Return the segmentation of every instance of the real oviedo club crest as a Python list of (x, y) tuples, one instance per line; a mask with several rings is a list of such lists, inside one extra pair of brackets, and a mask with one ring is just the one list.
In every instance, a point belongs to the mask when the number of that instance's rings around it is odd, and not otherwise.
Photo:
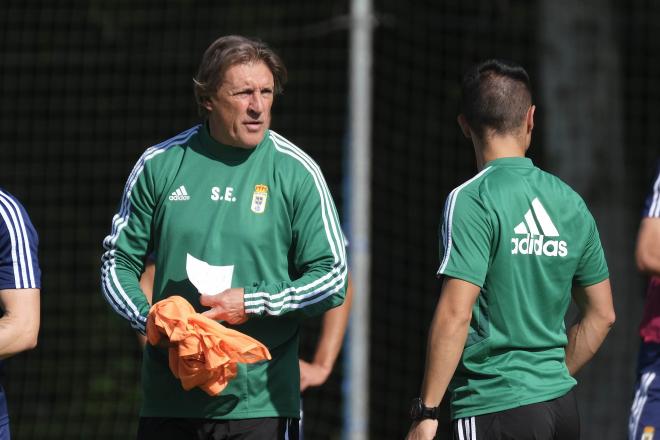
[(259, 185), (255, 185), (255, 189), (252, 200), (251, 209), (254, 213), (261, 214), (265, 211), (266, 207), (268, 192), (268, 186), (261, 184), (257, 184)]

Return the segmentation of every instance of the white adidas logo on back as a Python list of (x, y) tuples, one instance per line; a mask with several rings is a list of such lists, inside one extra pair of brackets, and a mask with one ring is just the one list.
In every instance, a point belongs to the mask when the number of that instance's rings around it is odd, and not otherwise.
[(187, 192), (184, 186), (185, 185), (182, 185), (174, 191), (169, 197), (169, 200), (174, 201), (186, 201), (190, 199), (190, 197)]
[(523, 221), (514, 228), (514, 233), (520, 235), (525, 235), (525, 238), (513, 237), (511, 240), (513, 247), (511, 252), (512, 254), (553, 256), (566, 257), (568, 253), (567, 244), (564, 240), (546, 240), (546, 237), (558, 237), (559, 233), (544, 207), (536, 197), (531, 203), (532, 207), (525, 213)]

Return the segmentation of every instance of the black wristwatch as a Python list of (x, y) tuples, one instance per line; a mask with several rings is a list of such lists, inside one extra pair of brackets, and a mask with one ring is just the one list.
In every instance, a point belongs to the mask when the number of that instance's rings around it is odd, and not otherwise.
[(410, 410), (410, 416), (413, 421), (416, 421), (426, 419), (432, 419), (437, 420), (439, 413), (439, 407), (434, 407), (430, 408), (425, 406), (420, 396), (417, 398), (413, 399)]

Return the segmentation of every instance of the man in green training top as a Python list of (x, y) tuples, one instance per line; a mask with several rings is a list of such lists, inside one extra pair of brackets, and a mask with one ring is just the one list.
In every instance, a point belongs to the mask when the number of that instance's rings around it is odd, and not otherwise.
[[(431, 439), (438, 428), (437, 407), (447, 390), (450, 395), (453, 439), (554, 439), (569, 440), (579, 438), (579, 418), (573, 390), (576, 382), (572, 376), (592, 357), (603, 341), (615, 320), (608, 272), (595, 221), (580, 197), (559, 179), (535, 167), (525, 155), (530, 144), (535, 107), (532, 103), (529, 79), (523, 67), (497, 60), (490, 60), (475, 66), (464, 77), (462, 87), (462, 114), (457, 118), (462, 131), (473, 142), (479, 173), (452, 191), (446, 201), (441, 232), (439, 275), (445, 278), (429, 334), (426, 367), (421, 396), (412, 401), (410, 439)], [(564, 318), (571, 299), (571, 292), (581, 314), (580, 319), (566, 333)]]
[(199, 311), (265, 343), (273, 357), (271, 361), (239, 366), (239, 373), (219, 396), (213, 397), (196, 388), (186, 392), (169, 369), (167, 350), (149, 345), (145, 348), (142, 375), (144, 397), (138, 433), (138, 439), (296, 439), (298, 434), (299, 401), (298, 332), (301, 318), (318, 315), (343, 302), (347, 272), (344, 239), (333, 202), (320, 169), (308, 155), (270, 128), (272, 102), (286, 80), (286, 70), (280, 58), (263, 43), (239, 36), (226, 36), (214, 41), (204, 53), (195, 81), (195, 95), (205, 122), (146, 150), (128, 178), (119, 212), (113, 219), (111, 232), (104, 241), (102, 284), (107, 301), (136, 329), (144, 334), (149, 305), (138, 283), (148, 255), (154, 254), (156, 266), (153, 294), (154, 303), (171, 295), (182, 295)]

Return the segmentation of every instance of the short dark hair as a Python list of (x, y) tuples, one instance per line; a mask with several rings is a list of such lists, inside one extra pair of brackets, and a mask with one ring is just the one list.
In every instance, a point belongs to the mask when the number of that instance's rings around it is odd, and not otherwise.
[(520, 127), (527, 112), (532, 103), (532, 96), (529, 76), (523, 67), (513, 62), (495, 59), (491, 59), (479, 63), (468, 70), (462, 79), (462, 87), (461, 110), (471, 128), (479, 137), (483, 137), (486, 129), (491, 129), (500, 134), (509, 134)]
[(218, 38), (205, 50), (196, 75), (193, 79), (194, 85), (194, 91), (200, 115), (205, 117), (209, 111), (203, 106), (217, 91), (227, 70), (234, 65), (256, 62), (263, 62), (270, 70), (273, 75), (275, 92), (277, 94), (282, 92), (287, 79), (287, 70), (281, 58), (266, 44), (259, 40), (237, 35), (229, 35)]

